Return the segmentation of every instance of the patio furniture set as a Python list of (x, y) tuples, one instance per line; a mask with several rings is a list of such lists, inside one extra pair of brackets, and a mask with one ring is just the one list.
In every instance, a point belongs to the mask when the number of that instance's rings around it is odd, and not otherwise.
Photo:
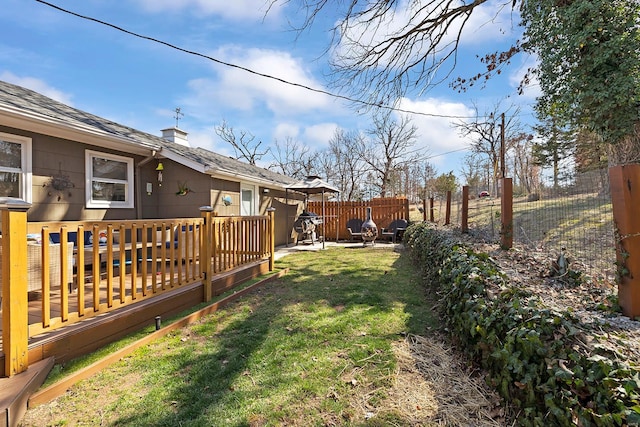
[[(380, 236), (388, 238), (393, 243), (395, 243), (402, 240), (402, 236), (408, 225), (408, 221), (404, 219), (396, 219), (389, 224), (389, 226), (380, 230)], [(363, 235), (363, 226), (367, 222), (360, 219), (355, 218), (347, 221), (346, 227), (349, 233), (351, 241), (361, 241), (366, 242), (366, 239)]]

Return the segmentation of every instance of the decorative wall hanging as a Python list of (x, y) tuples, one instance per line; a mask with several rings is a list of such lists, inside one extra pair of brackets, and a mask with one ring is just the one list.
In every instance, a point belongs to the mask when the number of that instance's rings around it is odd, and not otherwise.
[(156, 171), (158, 171), (158, 185), (161, 186), (162, 186), (163, 176), (163, 172), (162, 172), (164, 169), (162, 162), (159, 162), (156, 168)]
[(52, 189), (48, 192), (48, 196), (53, 196), (56, 192), (58, 201), (62, 200), (63, 197), (66, 193), (70, 198), (73, 194), (68, 190), (76, 186), (71, 182), (69, 175), (62, 174), (61, 165), (61, 161), (59, 164), (59, 170), (58, 174), (52, 175), (47, 182), (43, 184), (43, 186)]
[(224, 197), (223, 195), (222, 201), (225, 206), (230, 206), (232, 203), (232, 199), (229, 195), (225, 195)]
[(188, 193), (192, 191), (187, 185), (187, 184), (186, 180), (184, 183), (178, 183), (178, 192), (176, 192), (176, 195), (183, 196), (187, 195)]

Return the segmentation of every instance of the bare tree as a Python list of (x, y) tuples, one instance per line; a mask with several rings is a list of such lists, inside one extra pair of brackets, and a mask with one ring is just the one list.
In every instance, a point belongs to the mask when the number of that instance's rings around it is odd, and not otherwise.
[(411, 123), (411, 119), (407, 115), (401, 116), (399, 122), (393, 119), (390, 112), (379, 112), (373, 116), (373, 126), (368, 132), (371, 138), (360, 153), (362, 159), (370, 168), (377, 178), (377, 185), (380, 197), (386, 197), (388, 188), (395, 180), (402, 176), (398, 173), (407, 165), (419, 161), (420, 157), (419, 152), (413, 149), (417, 136), (417, 127)]
[(540, 166), (536, 164), (533, 152), (533, 137), (529, 134), (522, 133), (515, 135), (515, 140), (510, 145), (512, 149), (513, 166), (514, 176), (518, 181), (513, 183), (518, 186), (528, 194), (537, 193), (540, 188), (540, 178), (541, 180)]
[(484, 168), (483, 161), (476, 154), (472, 153), (464, 157), (460, 171), (466, 183), (474, 194), (478, 194), (481, 190), (479, 186), (483, 185), (483, 172)]
[(254, 144), (255, 136), (248, 132), (244, 131), (239, 131), (238, 136), (233, 129), (224, 119), (221, 124), (214, 127), (214, 129), (217, 135), (224, 141), (230, 144), (233, 148), (235, 153), (236, 159), (245, 159), (249, 164), (253, 165), (269, 152), (269, 148), (262, 152), (258, 151), (262, 141), (255, 142)]
[(302, 179), (313, 174), (317, 167), (317, 161), (318, 153), (314, 152), (307, 146), (303, 145), (298, 141), (288, 136), (283, 144), (275, 140), (275, 148), (271, 151), (274, 161), (270, 164), (268, 168), (275, 171), (294, 178)]
[(329, 142), (329, 148), (322, 153), (320, 162), (323, 166), (327, 179), (340, 189), (340, 195), (342, 200), (354, 200), (361, 197), (363, 184), (361, 178), (364, 174), (366, 165), (361, 158), (360, 154), (363, 150), (365, 143), (363, 136), (357, 132), (353, 131), (347, 131), (343, 129), (337, 129)]
[(409, 173), (415, 185), (415, 201), (427, 199), (432, 194), (434, 189), (430, 185), (436, 176), (436, 171), (434, 167), (431, 163), (424, 161), (425, 162), (414, 163), (409, 166)]
[[(491, 166), (492, 171), (491, 180), (492, 190), (494, 194), (498, 194), (498, 180), (501, 174), (500, 167), (500, 153), (502, 141), (502, 132), (504, 131), (504, 146), (505, 153), (510, 149), (515, 142), (520, 140), (516, 135), (522, 134), (520, 123), (517, 118), (519, 109), (512, 106), (505, 111), (501, 111), (500, 103), (497, 103), (492, 112), (479, 113), (477, 106), (474, 106), (475, 112), (475, 119), (469, 122), (461, 121), (455, 124), (462, 136), (471, 138), (471, 146), (474, 153), (482, 156), (486, 156)], [(502, 122), (504, 116), (504, 130)]]

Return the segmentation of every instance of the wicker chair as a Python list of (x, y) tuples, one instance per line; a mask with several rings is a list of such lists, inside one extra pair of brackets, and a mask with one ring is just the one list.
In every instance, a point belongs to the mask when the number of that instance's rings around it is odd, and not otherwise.
[[(41, 292), (42, 288), (42, 273), (43, 269), (42, 256), (42, 246), (39, 244), (33, 244), (29, 243), (27, 246), (27, 264), (28, 292)], [(59, 288), (61, 277), (60, 244), (53, 243), (49, 245), (49, 273), (50, 285), (53, 290)], [(72, 284), (73, 278), (73, 252), (74, 246), (73, 242), (68, 242), (68, 253), (66, 265), (69, 280)], [(2, 287), (2, 262), (0, 262), (0, 294)], [(0, 238), (0, 257), (2, 253), (2, 242)]]

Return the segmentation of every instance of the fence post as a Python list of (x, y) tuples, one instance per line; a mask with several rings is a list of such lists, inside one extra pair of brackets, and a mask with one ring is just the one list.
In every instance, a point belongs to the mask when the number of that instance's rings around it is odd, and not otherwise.
[(451, 209), (451, 199), (452, 193), (449, 189), (446, 193), (446, 207), (445, 220), (444, 225), (449, 225), (450, 223)]
[(202, 206), (199, 208), (203, 219), (203, 230), (201, 231), (200, 246), (200, 262), (204, 285), (204, 301), (207, 302), (211, 300), (212, 296), (211, 282), (212, 280), (211, 256), (212, 234), (212, 216), (213, 208), (210, 206)]
[(618, 291), (618, 299), (624, 315), (632, 319), (640, 317), (640, 217), (637, 211), (638, 202), (640, 198), (640, 164), (630, 164), (622, 166), (615, 166), (609, 169), (610, 185), (616, 236), (616, 256)]
[(501, 248), (506, 250), (512, 248), (513, 244), (513, 193), (512, 178), (502, 178), (501, 211), (501, 229), (500, 233), (501, 237)]
[(268, 239), (270, 256), (269, 257), (269, 271), (274, 271), (275, 253), (275, 208), (272, 207), (267, 209), (268, 214), (269, 218), (269, 235)]
[(469, 194), (469, 187), (470, 186), (466, 185), (462, 187), (462, 201), (461, 224), (461, 229), (462, 233), (468, 233), (468, 216)]
[(430, 197), (429, 199), (430, 213), (430, 222), (434, 222), (434, 197)]
[(18, 198), (0, 198), (0, 206), (2, 222), (2, 260), (2, 293), (1, 297), (2, 309), (2, 327), (3, 351), (5, 355), (5, 375), (9, 377), (26, 371), (28, 367), (28, 305), (27, 224), (27, 211), (32, 205)]
[(410, 205), (409, 200), (410, 199), (406, 198), (404, 200), (404, 212), (402, 218), (399, 219), (405, 219), (408, 221), (410, 217)]

